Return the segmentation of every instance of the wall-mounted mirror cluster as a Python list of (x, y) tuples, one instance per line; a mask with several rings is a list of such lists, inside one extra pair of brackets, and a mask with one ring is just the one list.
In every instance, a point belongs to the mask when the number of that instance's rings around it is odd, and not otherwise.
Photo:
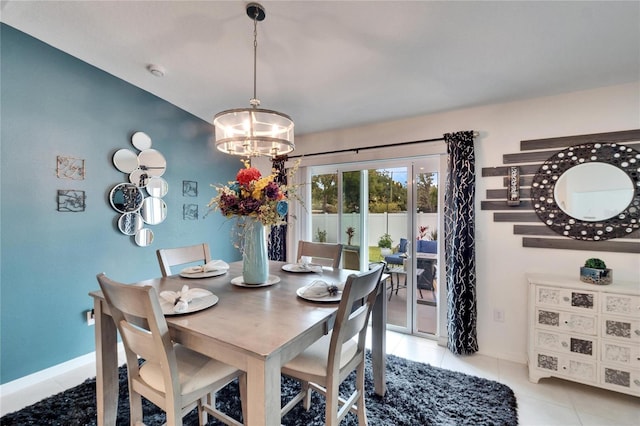
[(559, 234), (580, 240), (598, 241), (627, 236), (640, 228), (640, 152), (624, 145), (612, 143), (588, 143), (570, 147), (557, 153), (551, 157), (541, 166), (532, 183), (531, 195), (534, 209), (539, 218), (550, 228)]
[(118, 228), (123, 234), (133, 236), (138, 246), (147, 246), (152, 243), (154, 236), (153, 231), (145, 225), (157, 225), (165, 220), (167, 213), (167, 205), (162, 198), (168, 193), (168, 184), (161, 176), (166, 172), (166, 160), (160, 152), (151, 148), (152, 142), (150, 137), (144, 132), (135, 132), (132, 137), (131, 143), (139, 152), (137, 153), (130, 149), (120, 149), (113, 154), (113, 162), (116, 168), (122, 172), (128, 174), (128, 182), (115, 185), (109, 195), (110, 204), (118, 212), (122, 214), (118, 220)]

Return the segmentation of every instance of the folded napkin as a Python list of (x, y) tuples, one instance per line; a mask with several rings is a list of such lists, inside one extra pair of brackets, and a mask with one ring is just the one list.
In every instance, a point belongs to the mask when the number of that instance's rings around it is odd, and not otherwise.
[(335, 296), (339, 292), (344, 291), (344, 283), (328, 283), (322, 280), (314, 280), (308, 285), (302, 288), (301, 294), (308, 297), (320, 298), (321, 297)]
[(323, 270), (321, 265), (319, 265), (308, 263), (297, 263), (296, 266), (299, 270), (305, 271), (309, 271), (318, 273), (322, 273)]
[(189, 289), (187, 285), (184, 285), (180, 291), (162, 291), (159, 295), (160, 297), (173, 305), (173, 311), (177, 313), (183, 313), (188, 311), (188, 305), (192, 300), (210, 295), (211, 294), (208, 290), (197, 288)]
[(225, 262), (221, 260), (211, 260), (204, 265), (188, 267), (182, 270), (181, 273), (192, 274), (206, 272), (211, 272), (221, 270), (229, 270), (229, 265)]

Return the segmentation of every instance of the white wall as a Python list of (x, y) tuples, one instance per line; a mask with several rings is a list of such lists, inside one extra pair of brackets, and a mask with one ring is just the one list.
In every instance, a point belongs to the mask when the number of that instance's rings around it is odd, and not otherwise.
[[(482, 178), (481, 167), (501, 166), (503, 153), (519, 153), (519, 142), (524, 140), (624, 130), (640, 128), (640, 81), (632, 84), (614, 86), (556, 96), (479, 107), (361, 127), (299, 136), (296, 141), (296, 155), (352, 147), (436, 138), (447, 132), (466, 130), (477, 130), (481, 134), (476, 140), (476, 208), (478, 331), (480, 353), (522, 362), (526, 361), (527, 299), (525, 272), (552, 272), (577, 277), (579, 268), (587, 257), (600, 257), (613, 269), (615, 279), (640, 281), (640, 257), (636, 254), (522, 248), (521, 237), (513, 235), (512, 224), (493, 222), (493, 211), (480, 211), (480, 201), (484, 199), (487, 188), (500, 188), (502, 177)], [(324, 164), (361, 159), (379, 159), (423, 154), (442, 150), (442, 145), (435, 143), (392, 149), (382, 149), (334, 157), (310, 157), (315, 164)], [(493, 309), (503, 310), (505, 321), (501, 323), (493, 320)]]

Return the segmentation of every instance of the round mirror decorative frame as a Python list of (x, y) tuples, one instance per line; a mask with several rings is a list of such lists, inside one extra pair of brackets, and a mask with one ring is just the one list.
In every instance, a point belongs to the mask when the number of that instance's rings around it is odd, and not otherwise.
[[(576, 145), (559, 152), (548, 159), (540, 168), (532, 180), (531, 195), (533, 207), (540, 220), (556, 233), (579, 240), (599, 241), (622, 237), (640, 229), (640, 152), (620, 144), (599, 142)], [(627, 174), (633, 185), (633, 196), (631, 201), (625, 209), (613, 217), (599, 221), (585, 221), (572, 217), (560, 208), (554, 195), (556, 182), (564, 173), (573, 167), (591, 162), (603, 162), (619, 168)]]
[[(133, 134), (131, 140), (132, 145), (140, 151), (138, 154), (129, 149), (120, 149), (113, 155), (113, 165), (122, 172), (129, 174), (129, 183), (121, 183), (112, 188), (109, 194), (109, 201), (114, 210), (122, 213), (117, 222), (117, 228), (122, 234), (132, 236), (138, 246), (150, 246), (154, 239), (154, 232), (144, 225), (155, 225), (164, 221), (167, 216), (167, 204), (162, 198), (168, 193), (168, 183), (161, 176), (166, 172), (166, 159), (158, 150), (151, 149), (152, 141), (148, 134), (138, 131)], [(143, 196), (142, 188), (146, 189), (148, 197)]]

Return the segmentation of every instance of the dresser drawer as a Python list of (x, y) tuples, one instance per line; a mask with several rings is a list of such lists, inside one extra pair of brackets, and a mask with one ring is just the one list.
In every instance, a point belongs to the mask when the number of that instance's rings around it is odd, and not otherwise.
[(628, 343), (601, 339), (600, 358), (601, 361), (609, 364), (614, 363), (623, 365), (629, 368), (635, 368), (640, 369), (640, 344)]
[(612, 317), (604, 316), (601, 321), (602, 326), (601, 331), (602, 337), (630, 342), (636, 342), (640, 343), (640, 320), (633, 320), (622, 317)]
[(602, 297), (601, 312), (605, 314), (609, 314), (629, 316), (632, 319), (640, 319), (640, 296), (636, 296), (620, 294), (613, 294), (605, 293), (600, 296)]
[(597, 369), (596, 362), (588, 359), (580, 359), (562, 355), (551, 352), (535, 350), (535, 356), (536, 368), (553, 373), (554, 376), (566, 376), (584, 382), (597, 383)]
[(636, 369), (632, 369), (605, 364), (601, 364), (599, 368), (599, 377), (600, 385), (609, 389), (630, 392), (640, 396), (640, 370)]
[(571, 355), (575, 355), (589, 357), (597, 360), (597, 342), (594, 337), (584, 336), (574, 336), (547, 330), (535, 330), (535, 346), (541, 350), (550, 350), (564, 354)]
[(548, 329), (553, 329), (568, 332), (573, 332), (590, 335), (597, 336), (597, 326), (596, 328), (597, 318), (595, 315), (587, 315), (578, 313), (566, 312), (557, 310), (538, 308), (536, 311), (537, 328)]
[(590, 291), (559, 288), (540, 286), (536, 286), (536, 304), (540, 306), (544, 306), (566, 308), (595, 312), (597, 311), (598, 293)]

